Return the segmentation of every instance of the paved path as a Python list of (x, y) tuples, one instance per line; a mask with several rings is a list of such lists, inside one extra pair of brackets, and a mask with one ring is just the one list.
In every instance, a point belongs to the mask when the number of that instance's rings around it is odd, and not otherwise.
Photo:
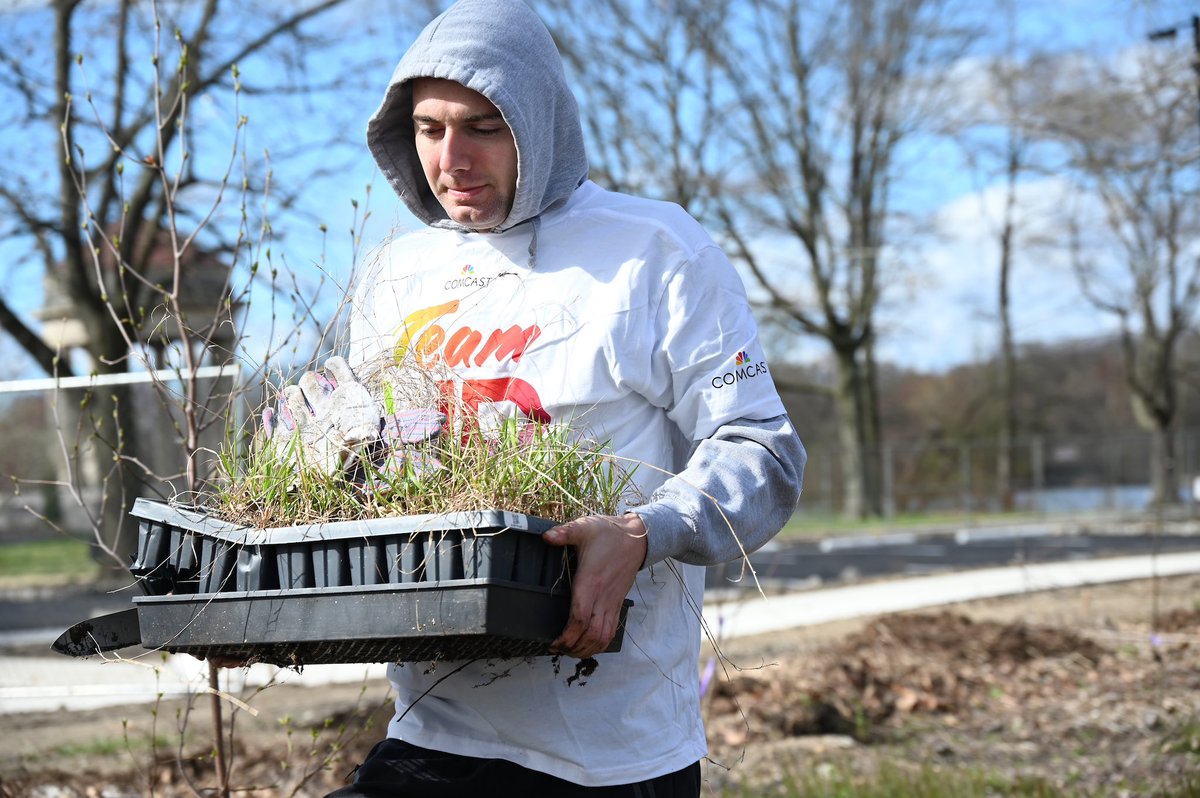
[[(1200, 553), (1190, 552), (992, 568), (896, 579), (881, 582), (802, 591), (775, 596), (707, 602), (704, 612), (706, 624), (724, 638), (762, 634), (833, 621), (1020, 593), (1163, 576), (1200, 573)], [(172, 697), (205, 690), (207, 666), (190, 656), (172, 656), (131, 648), (129, 658), (75, 660), (59, 656), (0, 657), (0, 713), (79, 709), (153, 701), (157, 696)], [(384, 665), (309, 666), (301, 674), (264, 665), (226, 672), (233, 693), (244, 684), (262, 684), (271, 680), (307, 685), (383, 679)], [(50, 643), (61, 629), (21, 630), (26, 643)]]
[(711, 630), (720, 629), (725, 637), (757, 635), (834, 621), (945, 605), (963, 601), (1129, 580), (1200, 573), (1200, 552), (1189, 552), (1152, 556), (1140, 556), (980, 569), (794, 593), (740, 602), (716, 603), (706, 601), (705, 616)]

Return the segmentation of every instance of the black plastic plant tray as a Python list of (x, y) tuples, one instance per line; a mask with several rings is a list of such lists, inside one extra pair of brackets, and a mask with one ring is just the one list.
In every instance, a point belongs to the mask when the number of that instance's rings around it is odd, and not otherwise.
[[(264, 529), (242, 527), (215, 519), (197, 510), (139, 499), (130, 513), (139, 519), (139, 548), (131, 569), (146, 595), (135, 599), (143, 646), (203, 656), (218, 656), (289, 666), (306, 664), (525, 657), (551, 654), (548, 646), (566, 624), (570, 599), (571, 550), (547, 545), (540, 535), (555, 522), (521, 514), (491, 510)], [(608, 650), (620, 650), (621, 632)]]
[[(570, 596), (503, 583), (461, 581), (454, 583), (231, 593), (179, 596), (136, 597), (143, 646), (204, 657), (220, 656), (287, 667), (331, 663), (513, 658), (549, 655), (548, 645), (566, 625)], [(609, 650), (620, 650), (620, 632)]]
[(569, 551), (543, 543), (541, 533), (555, 525), (552, 521), (498, 509), (261, 529), (240, 526), (216, 519), (200, 511), (139, 499), (130, 514), (139, 519), (139, 551), (130, 569), (145, 593), (152, 595), (234, 592), (433, 582), (464, 579), (492, 579), (568, 592)]

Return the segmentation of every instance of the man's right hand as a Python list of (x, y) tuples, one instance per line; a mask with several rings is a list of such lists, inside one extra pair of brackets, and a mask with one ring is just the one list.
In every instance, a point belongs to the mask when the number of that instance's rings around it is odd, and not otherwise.
[(586, 516), (552, 528), (543, 534), (543, 539), (551, 545), (576, 547), (576, 568), (572, 581), (572, 599), (567, 625), (551, 646), (552, 650), (581, 659), (603, 652), (615, 636), (619, 626), (621, 607), (644, 562), (647, 551), (646, 527), (640, 518), (631, 512), (621, 516)]

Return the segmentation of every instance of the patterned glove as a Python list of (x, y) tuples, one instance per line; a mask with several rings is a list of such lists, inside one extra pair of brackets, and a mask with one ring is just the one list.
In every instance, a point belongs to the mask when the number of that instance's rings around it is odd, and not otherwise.
[(375, 476), (371, 481), (375, 489), (384, 489), (399, 479), (411, 477), (423, 477), (440, 469), (442, 464), (427, 444), (435, 440), (441, 432), (447, 420), (446, 415), (436, 410), (427, 408), (413, 408), (399, 411), (383, 417), (382, 447), (380, 455), (375, 460)]
[(383, 418), (383, 437), (393, 448), (405, 444), (420, 444), (433, 439), (439, 434), (446, 421), (446, 416), (439, 411), (423, 408), (402, 410)]
[(293, 453), (298, 459), (298, 467), (316, 469), (331, 475), (343, 470), (355, 461), (361, 448), (380, 437), (381, 415), (379, 407), (342, 357), (334, 356), (325, 361), (324, 372), (310, 371), (301, 376), (298, 385), (287, 386), (283, 392), (283, 402), (277, 413), (269, 407), (263, 411), (261, 436), (279, 453)]

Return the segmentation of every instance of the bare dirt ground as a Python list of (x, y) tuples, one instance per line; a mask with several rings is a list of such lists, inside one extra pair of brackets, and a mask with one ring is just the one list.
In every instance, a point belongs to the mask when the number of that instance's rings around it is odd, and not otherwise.
[[(706, 651), (700, 674), (714, 662), (705, 700), (710, 742), (705, 795), (780, 795), (787, 780), (830, 771), (871, 774), (881, 767), (969, 771), (1045, 788), (1041, 794), (1110, 795), (1200, 795), (1200, 575), (1032, 594), (810, 628), (728, 643), (719, 661)], [(44, 798), (205, 795), (215, 784), (207, 697), (190, 706), (180, 702), (83, 712), (0, 716), (0, 795)], [(275, 687), (244, 698), (259, 714), (237, 712), (230, 782), (240, 796), (318, 796), (336, 787), (383, 732), (391, 710), (383, 684), (320, 687)]]

